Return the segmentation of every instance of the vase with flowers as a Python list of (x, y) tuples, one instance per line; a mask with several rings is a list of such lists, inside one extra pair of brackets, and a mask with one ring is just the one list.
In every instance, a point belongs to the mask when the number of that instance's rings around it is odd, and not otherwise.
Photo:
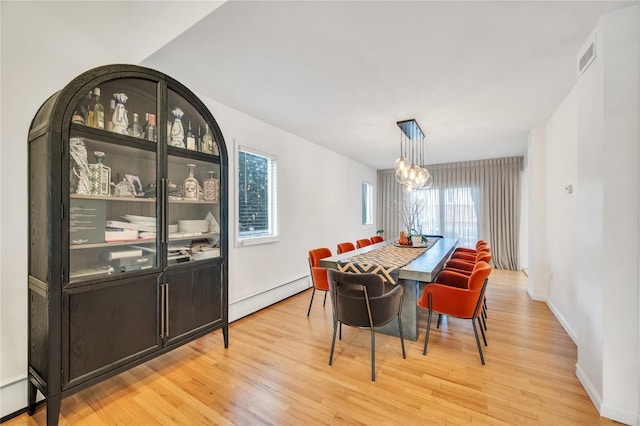
[(401, 245), (405, 245), (422, 246), (423, 238), (419, 221), (419, 217), (424, 208), (424, 199), (416, 199), (414, 200), (406, 200), (401, 203), (395, 202), (393, 207), (399, 219), (403, 229), (400, 233), (400, 238), (398, 242)]

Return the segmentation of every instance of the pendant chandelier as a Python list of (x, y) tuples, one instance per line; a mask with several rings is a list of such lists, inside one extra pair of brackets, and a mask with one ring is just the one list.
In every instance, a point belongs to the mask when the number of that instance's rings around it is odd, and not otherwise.
[(428, 170), (424, 165), (425, 159), (425, 136), (418, 124), (414, 119), (396, 122), (401, 131), (400, 150), (400, 157), (395, 160), (394, 166), (396, 179), (402, 186), (403, 192), (409, 192), (419, 188), (427, 188), (431, 187), (433, 180)]

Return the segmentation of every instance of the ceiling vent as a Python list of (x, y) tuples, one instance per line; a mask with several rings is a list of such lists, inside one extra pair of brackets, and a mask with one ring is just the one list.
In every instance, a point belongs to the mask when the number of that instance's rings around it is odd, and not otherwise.
[(590, 43), (589, 42), (581, 55), (580, 55), (578, 63), (578, 77), (580, 77), (593, 61), (596, 56), (596, 48), (595, 35), (593, 39)]

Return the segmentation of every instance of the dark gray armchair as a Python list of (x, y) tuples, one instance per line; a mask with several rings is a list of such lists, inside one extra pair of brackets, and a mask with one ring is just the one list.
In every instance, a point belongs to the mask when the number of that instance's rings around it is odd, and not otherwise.
[(403, 288), (399, 285), (385, 289), (385, 285), (380, 275), (369, 273), (352, 273), (340, 272), (334, 269), (329, 269), (328, 274), (330, 294), (333, 310), (334, 326), (329, 365), (332, 365), (336, 337), (338, 326), (346, 325), (359, 328), (369, 328), (371, 333), (371, 379), (375, 382), (375, 327), (381, 327), (397, 317), (403, 358), (406, 358), (401, 321), (401, 309), (403, 293)]

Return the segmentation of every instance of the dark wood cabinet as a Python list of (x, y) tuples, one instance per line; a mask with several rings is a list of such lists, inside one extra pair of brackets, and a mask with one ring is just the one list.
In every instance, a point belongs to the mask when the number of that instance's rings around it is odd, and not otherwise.
[[(203, 335), (221, 328), (227, 348), (228, 344), (228, 162), (226, 145), (219, 127), (209, 110), (191, 91), (172, 78), (157, 71), (132, 65), (108, 65), (86, 71), (49, 98), (35, 115), (29, 134), (29, 410), (33, 413), (38, 390), (47, 400), (47, 424), (57, 424), (61, 399)], [(104, 110), (93, 107), (97, 94)]]

